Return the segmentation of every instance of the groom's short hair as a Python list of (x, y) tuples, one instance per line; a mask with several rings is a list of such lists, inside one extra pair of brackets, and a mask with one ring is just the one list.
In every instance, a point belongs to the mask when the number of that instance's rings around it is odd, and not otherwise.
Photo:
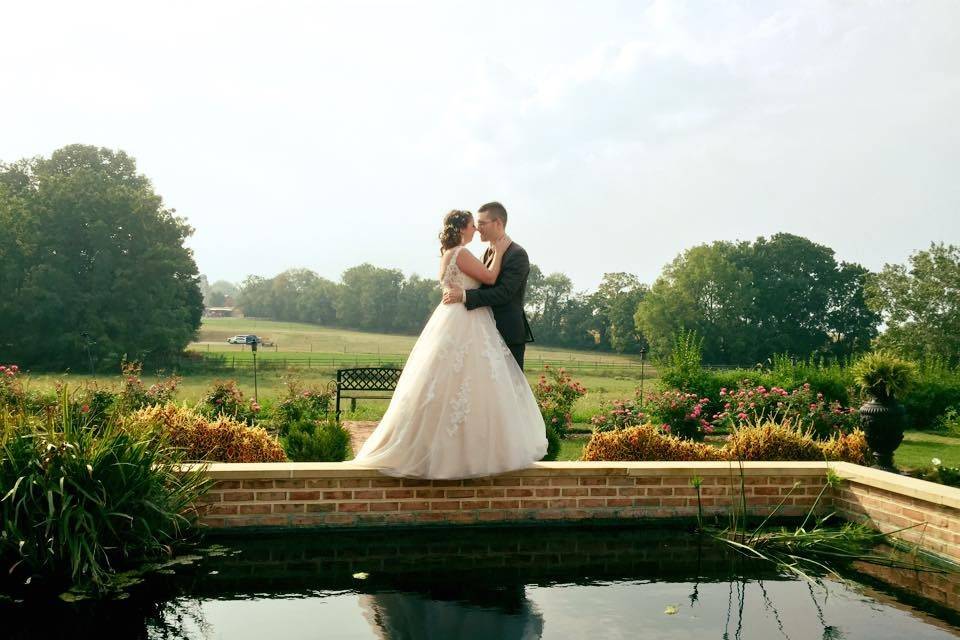
[(501, 203), (494, 201), (483, 205), (478, 209), (478, 213), (485, 212), (489, 214), (492, 218), (501, 220), (504, 226), (506, 226), (508, 218), (507, 212), (505, 208)]

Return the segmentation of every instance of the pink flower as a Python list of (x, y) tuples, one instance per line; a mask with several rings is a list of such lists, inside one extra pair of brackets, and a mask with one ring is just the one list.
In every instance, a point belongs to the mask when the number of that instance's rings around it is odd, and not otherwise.
[(88, 413), (90, 409), (88, 404), (84, 404), (81, 408), (81, 412), (84, 413)]
[(720, 396), (725, 396), (727, 393), (727, 389), (725, 388), (721, 388), (720, 391)]
[(744, 420), (748, 417), (746, 413), (742, 412), (741, 411), (738, 415), (738, 417), (740, 420)]
[(662, 430), (667, 433), (671, 433), (671, 426), (665, 423), (661, 425)]
[(14, 365), (16, 364), (10, 366), (10, 370), (11, 370), (15, 373), (19, 371), (18, 365)]

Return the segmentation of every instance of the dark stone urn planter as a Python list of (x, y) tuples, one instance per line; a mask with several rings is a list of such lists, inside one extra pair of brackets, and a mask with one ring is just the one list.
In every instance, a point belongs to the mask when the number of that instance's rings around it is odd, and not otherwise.
[(904, 438), (905, 418), (905, 409), (893, 397), (881, 399), (873, 399), (861, 406), (859, 412), (868, 445), (876, 458), (878, 467), (888, 470), (895, 470), (893, 463), (893, 454)]

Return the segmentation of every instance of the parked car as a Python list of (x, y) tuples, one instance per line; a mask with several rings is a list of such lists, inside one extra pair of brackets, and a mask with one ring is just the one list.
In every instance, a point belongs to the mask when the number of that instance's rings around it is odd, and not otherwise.
[(255, 343), (260, 344), (262, 343), (262, 339), (254, 334), (241, 334), (228, 338), (227, 342), (231, 344), (251, 344)]

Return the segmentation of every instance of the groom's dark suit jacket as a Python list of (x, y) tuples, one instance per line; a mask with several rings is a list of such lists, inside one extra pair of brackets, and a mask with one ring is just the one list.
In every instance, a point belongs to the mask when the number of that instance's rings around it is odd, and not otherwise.
[[(520, 344), (533, 341), (533, 335), (524, 312), (524, 297), (530, 269), (529, 259), (525, 250), (515, 242), (510, 244), (503, 257), (500, 272), (496, 281), (491, 285), (481, 285), (480, 289), (467, 290), (465, 304), (467, 309), (473, 309), (484, 306), (490, 306), (493, 312), (497, 327), (507, 344)], [(486, 265), (489, 261), (490, 249), (484, 253), (483, 260)]]

